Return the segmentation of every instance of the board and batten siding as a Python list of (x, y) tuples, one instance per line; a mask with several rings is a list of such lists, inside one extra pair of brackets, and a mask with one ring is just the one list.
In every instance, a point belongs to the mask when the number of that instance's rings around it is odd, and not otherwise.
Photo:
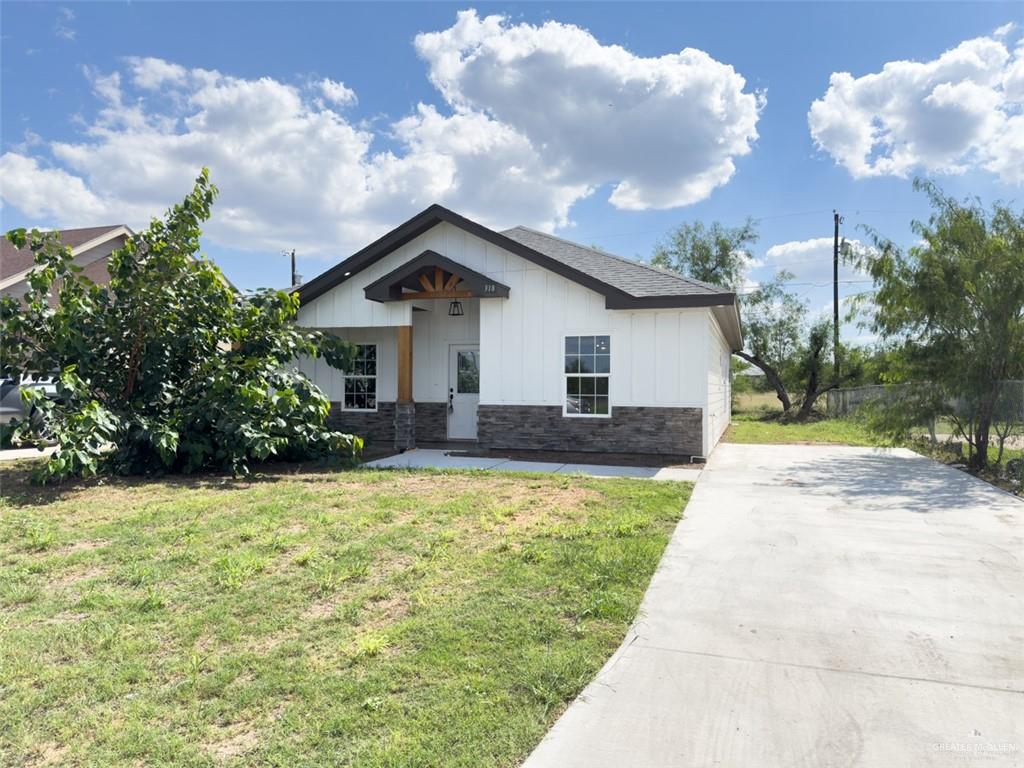
[(416, 306), (426, 310), (413, 312), (413, 400), (419, 402), (447, 402), (449, 382), (449, 349), (452, 344), (479, 344), (480, 336), (479, 307), (482, 302), (476, 299), (462, 300), (465, 315), (461, 317), (448, 316), (449, 300), (417, 301)]
[(703, 407), (706, 383), (704, 376), (704, 309), (623, 311), (606, 309), (604, 297), (556, 274), (513, 256), (510, 269), (495, 278), (511, 287), (509, 300), (481, 301), (481, 404), (502, 405), (562, 405), (564, 398), (564, 337), (576, 335), (609, 335), (611, 339), (611, 371), (610, 386), (611, 406), (674, 406)]
[[(448, 223), (439, 224), (299, 310), (298, 324), (329, 329), (353, 341), (381, 339), (378, 396), (381, 401), (394, 398), (394, 326), (413, 324), (413, 399), (427, 403), (447, 400), (449, 344), (479, 342), (481, 355), (481, 405), (564, 405), (564, 338), (568, 335), (610, 335), (612, 348), (610, 390), (612, 411), (618, 406), (697, 407), (707, 411), (709, 379), (710, 311), (704, 308), (632, 310), (607, 310), (603, 296)], [(429, 248), (509, 286), (509, 299), (463, 300), (466, 313), (462, 318), (448, 318), (446, 302), (414, 302), (430, 312), (413, 312), (413, 302), (376, 303), (365, 299), (364, 287), (422, 253)], [(355, 335), (360, 328), (372, 337)], [(330, 380), (340, 386), (340, 375)]]
[(718, 442), (731, 421), (731, 349), (722, 332), (718, 322), (712, 313), (708, 312), (706, 316), (707, 320), (709, 341), (707, 370), (708, 382), (708, 401), (705, 430), (704, 429), (705, 455), (709, 455)]
[[(325, 329), (355, 344), (377, 344), (378, 365), (377, 370), (377, 400), (384, 402), (394, 402), (397, 397), (397, 334), (394, 328), (335, 328)], [(321, 358), (300, 357), (298, 366), (328, 397), (333, 402), (342, 402), (344, 392), (342, 372), (330, 366)]]

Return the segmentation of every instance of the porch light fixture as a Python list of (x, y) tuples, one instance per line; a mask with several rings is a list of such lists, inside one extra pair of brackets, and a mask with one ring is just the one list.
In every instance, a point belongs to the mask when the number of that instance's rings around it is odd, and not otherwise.
[(448, 316), (459, 317), (464, 315), (464, 310), (462, 305), (459, 300), (454, 300), (450, 302), (448, 313)]

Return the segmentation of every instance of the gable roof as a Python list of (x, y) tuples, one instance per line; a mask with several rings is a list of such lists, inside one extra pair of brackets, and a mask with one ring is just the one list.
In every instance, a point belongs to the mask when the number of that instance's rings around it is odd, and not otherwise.
[(710, 296), (720, 297), (733, 295), (727, 288), (696, 280), (672, 271), (622, 257), (594, 248), (585, 246), (523, 226), (517, 226), (501, 234), (587, 274), (597, 277), (634, 297)]
[(741, 348), (742, 342), (736, 294), (727, 289), (692, 279), (671, 271), (657, 268), (522, 227), (497, 232), (439, 205), (434, 204), (346, 259), (296, 289), (302, 304), (307, 304), (440, 223), (446, 222), (603, 295), (607, 309), (627, 309), (705, 307), (720, 308), (715, 314), (734, 348)]
[[(126, 225), (109, 225), (105, 226), (58, 230), (63, 245), (71, 247), (74, 255), (84, 247), (91, 248), (117, 235), (130, 233)], [(0, 238), (0, 281), (30, 271), (34, 265), (34, 253), (27, 246), (18, 250), (7, 238)]]

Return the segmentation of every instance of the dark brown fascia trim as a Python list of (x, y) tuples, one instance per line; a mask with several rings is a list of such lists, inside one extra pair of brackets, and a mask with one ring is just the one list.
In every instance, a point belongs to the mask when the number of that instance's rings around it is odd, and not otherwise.
[(413, 239), (441, 221), (438, 210), (440, 206), (433, 205), (384, 235), (343, 261), (293, 291), (299, 294), (300, 304), (305, 304), (317, 298), (382, 257)]
[(296, 289), (302, 305), (317, 298), (350, 277), (441, 222), (452, 224), (494, 245), (498, 246), (561, 276), (605, 296), (607, 309), (675, 308), (716, 306), (735, 302), (735, 293), (680, 296), (635, 297), (588, 274), (572, 268), (554, 259), (439, 205), (434, 204), (337, 265)]
[(510, 288), (462, 264), (456, 262), (432, 250), (428, 250), (379, 279), (364, 288), (364, 294), (368, 300), (383, 302), (401, 300), (403, 292), (401, 286), (396, 284), (409, 277), (415, 275), (425, 267), (438, 267), (461, 278), (460, 285), (465, 284), (466, 288), (477, 297), (486, 298), (505, 298), (509, 296)]
[(713, 294), (671, 295), (638, 297), (628, 296), (624, 299), (606, 297), (606, 308), (617, 310), (641, 309), (676, 308), (691, 308), (735, 305), (736, 299), (735, 294), (730, 293)]
[(492, 244), (509, 251), (577, 283), (608, 297), (628, 299), (630, 295), (591, 276), (568, 266), (443, 207), (435, 204), (359, 251), (352, 256), (296, 289), (302, 305), (312, 301), (373, 263), (441, 222), (450, 223)]

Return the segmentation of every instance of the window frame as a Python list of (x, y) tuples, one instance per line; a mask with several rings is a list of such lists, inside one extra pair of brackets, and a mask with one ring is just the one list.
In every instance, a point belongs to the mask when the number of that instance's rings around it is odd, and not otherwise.
[[(563, 418), (584, 419), (612, 419), (613, 409), (611, 391), (612, 366), (610, 350), (614, 341), (613, 333), (606, 331), (597, 332), (563, 332), (562, 336), (560, 356), (562, 376), (562, 414)], [(609, 343), (609, 369), (607, 373), (569, 373), (565, 371), (566, 348), (566, 339), (575, 338), (591, 337), (595, 339), (602, 336), (608, 337)], [(567, 385), (568, 377), (597, 379), (604, 378), (608, 380), (608, 412), (604, 414), (598, 413), (569, 412), (567, 405), (568, 396)]]
[[(467, 343), (451, 344), (449, 348), (454, 347), (456, 356), (455, 379), (453, 390), (455, 394), (476, 395), (479, 399), (480, 391), (480, 349), (478, 344)], [(459, 367), (461, 356), (465, 353), (470, 353), (475, 357), (476, 367), (476, 392), (465, 392), (460, 389), (460, 378), (461, 370)]]
[[(378, 411), (379, 405), (378, 389), (379, 367), (374, 375), (360, 374), (349, 374), (342, 371), (341, 411), (345, 412), (361, 413), (373, 413)], [(347, 406), (347, 394), (346, 387), (348, 379), (370, 379), (374, 380), (374, 408), (359, 408)], [(374, 361), (378, 367), (380, 363), (380, 345), (376, 342), (361, 343), (355, 342), (350, 342), (356, 347), (374, 347)]]

